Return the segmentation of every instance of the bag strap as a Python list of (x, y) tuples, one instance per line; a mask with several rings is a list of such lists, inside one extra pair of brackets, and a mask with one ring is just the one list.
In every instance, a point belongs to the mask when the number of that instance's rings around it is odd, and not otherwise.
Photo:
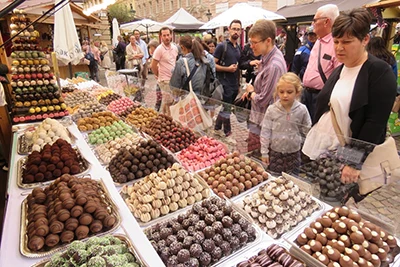
[(335, 133), (338, 139), (341, 146), (345, 146), (346, 142), (337, 120), (336, 117), (335, 113), (331, 105), (330, 106), (330, 113), (333, 126)]
[(319, 43), (318, 58), (318, 70), (322, 80), (324, 84), (326, 83), (327, 79), (323, 71), (320, 60), (321, 50), (321, 43)]
[(191, 80), (197, 70), (197, 69), (199, 65), (197, 62), (194, 67), (191, 72), (190, 72), (187, 60), (186, 58), (183, 58), (186, 69), (187, 75), (188, 76), (183, 86), (183, 88), (186, 88), (189, 84), (190, 91), (192, 91), (192, 85)]

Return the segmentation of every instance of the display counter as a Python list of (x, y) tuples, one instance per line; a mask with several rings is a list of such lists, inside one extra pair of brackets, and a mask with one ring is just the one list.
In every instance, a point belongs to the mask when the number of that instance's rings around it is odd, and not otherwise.
[[(246, 146), (237, 147), (239, 142), (244, 142), (248, 134), (246, 123), (233, 119), (233, 126), (237, 143), (233, 144), (224, 138), (209, 138), (216, 135), (207, 129), (193, 131), (183, 127), (191, 123), (183, 121), (177, 122), (166, 116), (160, 116), (150, 108), (154, 103), (154, 91), (143, 95), (142, 107), (135, 106), (135, 102), (130, 99), (115, 95), (112, 91), (95, 85), (64, 96), (66, 104), (71, 107), (71, 115), (59, 121), (68, 129), (74, 147), (78, 148), (82, 156), (90, 166), (83, 175), (103, 182), (108, 195), (116, 205), (122, 223), (113, 233), (125, 234), (133, 244), (145, 266), (176, 265), (180, 262), (190, 261), (208, 266), (235, 266), (260, 251), (272, 258), (269, 251), (277, 245), (300, 261), (310, 266), (320, 266), (318, 262), (305, 251), (304, 242), (314, 244), (317, 233), (334, 231), (338, 239), (347, 234), (352, 238), (351, 244), (364, 244), (352, 239), (353, 226), (357, 228), (371, 227), (381, 235), (380, 239), (371, 242), (381, 247), (379, 256), (372, 257), (371, 261), (386, 260), (387, 254), (392, 257), (390, 266), (399, 266), (399, 256), (395, 253), (396, 243), (394, 232), (362, 221), (358, 213), (345, 207), (333, 208), (323, 200), (340, 200), (342, 190), (347, 189), (335, 175), (340, 173), (340, 166), (361, 160), (358, 148), (369, 149), (371, 144), (360, 145), (354, 150), (349, 149), (333, 153), (325, 153), (316, 160), (299, 166), (284, 174), (267, 173), (259, 158)], [(13, 138), (7, 194), (7, 202), (0, 255), (0, 266), (31, 266), (47, 257), (26, 257), (21, 252), (21, 226), (22, 203), (33, 190), (18, 186), (20, 159), (26, 156), (18, 154), (18, 140), (25, 130), (37, 124), (17, 124), (13, 129)], [(136, 145), (115, 142), (108, 143), (118, 137), (124, 137), (125, 131), (140, 136)], [(346, 226), (345, 231), (333, 225), (337, 219), (347, 222), (355, 221), (357, 225)], [(183, 241), (195, 243), (200, 250), (193, 248), (190, 254), (180, 246), (189, 246)], [(330, 219), (331, 228), (325, 225), (326, 229), (317, 224), (325, 218)], [(236, 116), (249, 115), (247, 111), (235, 109)], [(87, 107), (74, 108), (82, 101), (92, 103)], [(328, 264), (325, 257), (318, 257), (318, 261)], [(89, 101), (90, 96), (98, 100), (95, 104)], [(318, 237), (318, 241), (327, 244), (327, 240)], [(322, 247), (313, 247), (314, 251), (322, 251)], [(105, 112), (92, 118), (92, 113)], [(224, 104), (224, 108), (232, 110), (231, 106)], [(180, 232), (183, 226), (189, 230)], [(115, 162), (114, 158), (119, 158), (121, 162)], [(194, 235), (186, 240), (187, 235)]]

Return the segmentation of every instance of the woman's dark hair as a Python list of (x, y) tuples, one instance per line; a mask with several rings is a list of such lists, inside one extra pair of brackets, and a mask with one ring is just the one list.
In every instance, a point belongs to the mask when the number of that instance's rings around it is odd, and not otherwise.
[(190, 36), (191, 35), (186, 35), (181, 37), (179, 42), (181, 46), (182, 46), (189, 50), (193, 55), (196, 60), (202, 60), (202, 59), (204, 55), (203, 50), (204, 50), (201, 44)]
[(385, 40), (381, 37), (372, 37), (367, 45), (367, 51), (378, 58), (383, 60), (389, 64), (389, 65), (393, 66), (396, 62), (394, 55), (387, 49)]
[(368, 34), (370, 29), (370, 25), (372, 21), (372, 18), (368, 10), (362, 8), (358, 8), (352, 10), (348, 12), (341, 13), (335, 20), (332, 29), (332, 36), (335, 38), (340, 38), (347, 34), (347, 35), (356, 37), (358, 40), (362, 41)]
[(205, 42), (201, 40), (201, 38), (197, 36), (193, 38), (195, 39), (193, 40), (195, 40), (200, 43), (203, 48), (203, 50), (207, 50), (205, 51), (209, 52), (209, 48)]
[(208, 45), (212, 43), (213, 43), (216, 48), (217, 44), (217, 43), (215, 39), (210, 39), (212, 40), (207, 40), (206, 43)]

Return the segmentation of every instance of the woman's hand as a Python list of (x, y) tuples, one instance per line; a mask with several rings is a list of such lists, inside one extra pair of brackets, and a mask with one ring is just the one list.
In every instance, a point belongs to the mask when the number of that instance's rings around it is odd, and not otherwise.
[(343, 169), (342, 172), (341, 178), (341, 182), (345, 184), (352, 183), (353, 183), (357, 182), (360, 174), (360, 170), (357, 170), (351, 167), (346, 165)]
[(269, 165), (269, 157), (263, 157), (261, 158), (262, 162), (263, 162), (267, 165)]

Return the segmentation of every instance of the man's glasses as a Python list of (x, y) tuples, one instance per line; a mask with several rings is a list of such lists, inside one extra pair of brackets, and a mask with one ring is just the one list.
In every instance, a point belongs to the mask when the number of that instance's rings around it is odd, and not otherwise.
[(323, 19), (327, 19), (327, 17), (321, 17), (317, 18), (314, 18), (313, 21), (315, 23), (319, 20)]
[(249, 40), (250, 45), (254, 46), (255, 45), (256, 45), (261, 42), (265, 41), (265, 39), (258, 41)]

